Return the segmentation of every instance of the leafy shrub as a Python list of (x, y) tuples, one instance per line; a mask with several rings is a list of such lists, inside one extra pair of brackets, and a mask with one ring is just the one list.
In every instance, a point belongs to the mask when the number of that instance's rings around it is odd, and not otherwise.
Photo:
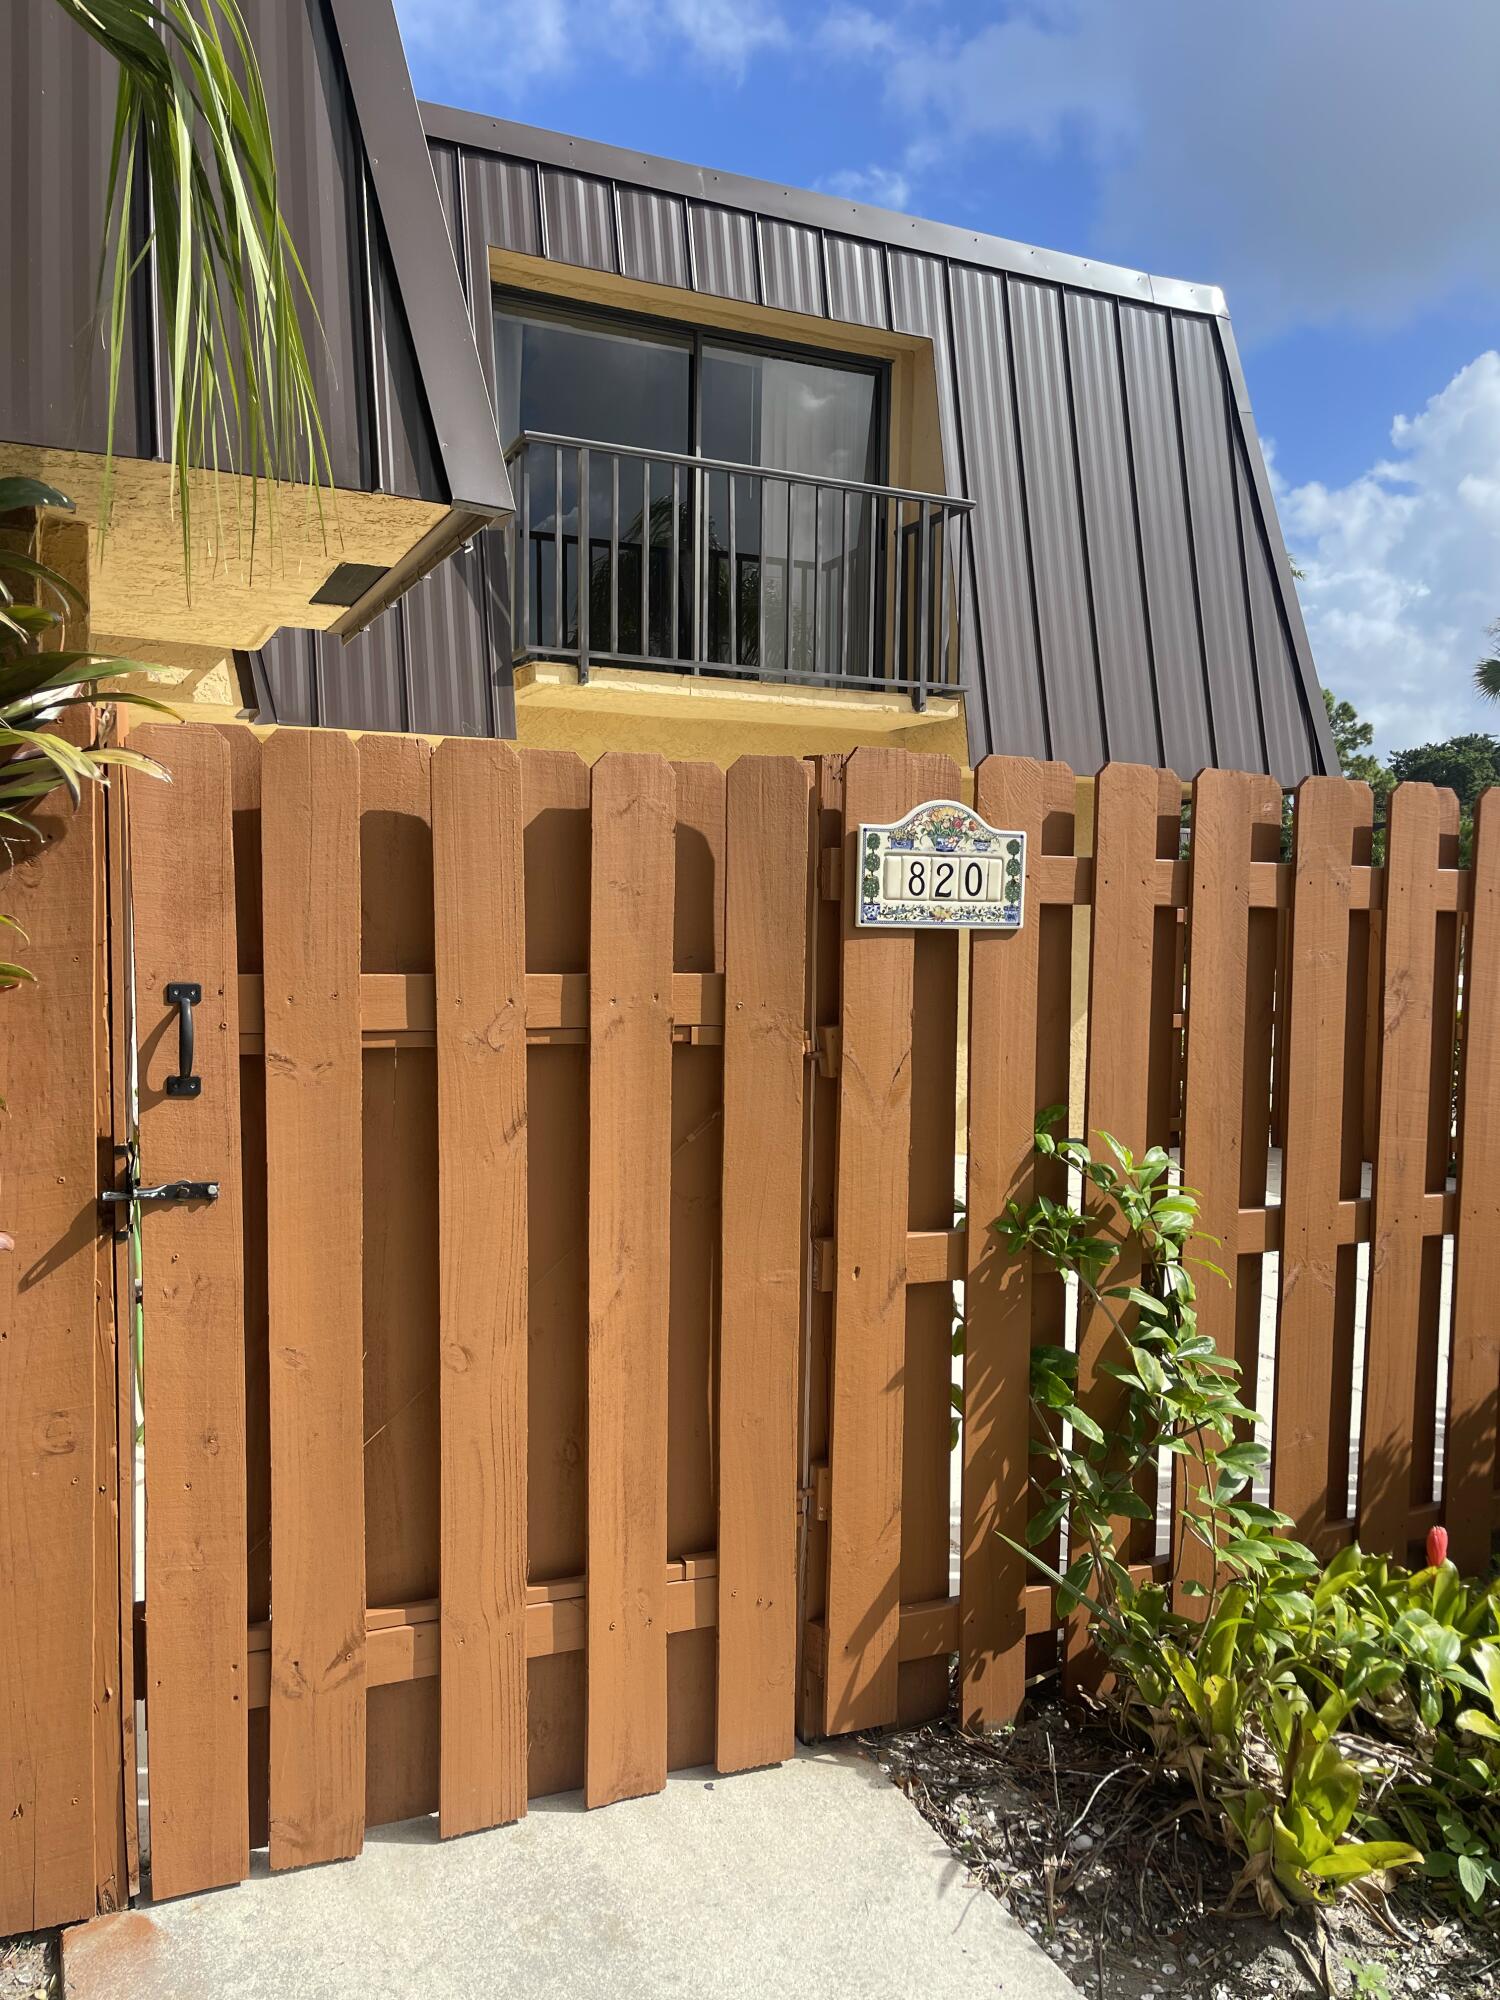
[[(1032, 1481), (1038, 1500), (1023, 1553), (1057, 1586), (1059, 1612), (1084, 1614), (1113, 1679), (1107, 1694), (1164, 1765), (1190, 1783), (1202, 1818), (1242, 1859), (1232, 1899), (1252, 1891), (1266, 1912), (1330, 1900), (1345, 1884), (1417, 1867), (1476, 1907), (1500, 1890), (1500, 1587), (1466, 1584), (1435, 1539), (1428, 1568), (1416, 1573), (1350, 1545), (1325, 1565), (1289, 1534), (1291, 1519), (1248, 1494), (1268, 1453), (1252, 1439), (1257, 1417), (1240, 1399), (1237, 1368), (1198, 1327), (1192, 1265), (1224, 1275), (1188, 1253), (1198, 1212), (1192, 1191), (1174, 1184), (1169, 1156), (1154, 1146), (1139, 1159), (1105, 1133), (1106, 1159), (1079, 1140), (1054, 1137), (1060, 1106), (1038, 1121), (1037, 1151), (1072, 1168), (1091, 1197), (1087, 1210), (1043, 1197), (992, 1225), (1013, 1255), (1032, 1254), (1070, 1278), (1109, 1331), (1096, 1368), (1120, 1385), (1106, 1425), (1080, 1401), (1077, 1354), (1045, 1345), (1033, 1351), (1030, 1383), (1043, 1471)], [(1119, 1540), (1129, 1521), (1155, 1518), (1149, 1500), (1163, 1454), (1188, 1465), (1176, 1570), (1166, 1585), (1129, 1567)], [(1059, 1572), (1034, 1551), (1066, 1522), (1068, 1565)], [(1206, 1549), (1204, 1585), (1179, 1575), (1186, 1538)], [(1139, 1283), (1106, 1283), (1127, 1245), (1140, 1254)]]

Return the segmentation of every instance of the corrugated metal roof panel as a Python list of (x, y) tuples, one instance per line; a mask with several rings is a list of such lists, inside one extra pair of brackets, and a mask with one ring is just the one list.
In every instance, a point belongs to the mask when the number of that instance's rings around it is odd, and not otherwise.
[(639, 188), (621, 187), (618, 191), (623, 274), (627, 277), (681, 289), (691, 289), (684, 203), (677, 197)]
[[(972, 499), (973, 570), (980, 616), (983, 680), (971, 692), (971, 755), (990, 749), (1040, 757), (1051, 755), (1039, 660), (1004, 307), (1003, 275), (960, 265), (953, 267), (955, 361), (969, 444), (968, 467)], [(975, 719), (972, 711), (978, 696), (984, 711)]]
[(544, 168), (540, 174), (548, 256), (554, 260), (611, 272), (617, 270), (612, 186), (609, 182), (552, 168)]
[(822, 259), (819, 236), (814, 230), (769, 218), (761, 222), (761, 242), (766, 304), (793, 312), (823, 317), (825, 313)]
[(754, 217), (743, 212), (695, 202), (688, 205), (696, 288), (701, 291), (754, 303), (759, 301)]
[(485, 618), (483, 556), (478, 541), (455, 555), (411, 591), (401, 605), (406, 619), (412, 730), (443, 735), (487, 736), (495, 729), (492, 710), (486, 695), (490, 650)]
[(374, 367), (373, 393), (375, 462), (381, 490), (416, 497), (445, 491), (444, 478), (421, 377), (408, 335), (391, 259), (372, 212), (370, 233), (374, 248), (372, 312)]
[(1235, 440), (1236, 497), (1245, 549), (1254, 650), (1258, 671), (1269, 770), (1285, 785), (1296, 784), (1308, 771), (1308, 727), (1300, 695), (1292, 651), (1274, 585), (1272, 561), (1250, 483), (1243, 440)]
[(1099, 767), (1106, 755), (1091, 619), (1090, 581), (1083, 543), (1081, 504), (1074, 455), (1071, 397), (1063, 339), (1061, 296), (1057, 287), (1007, 279), (1025, 499), (1031, 538), (1042, 656), (1053, 753), (1083, 772)]
[(1101, 691), (1104, 705), (1107, 756), (1117, 760), (1158, 764), (1162, 757), (1149, 629), (1146, 620), (1128, 433), (1121, 379), (1115, 303), (1107, 296), (1068, 291), (1064, 296), (1065, 321)]
[[(97, 255), (105, 220), (104, 202), (116, 85), (115, 68), (99, 47), (56, 7), (33, 5), (6, 7), (0, 17), (0, 97), (3, 101), (8, 193), (0, 205), (0, 268), (7, 274), (0, 323), (4, 366), (0, 370), (0, 436), (9, 441), (100, 453), (106, 447), (107, 355), (95, 321)], [(124, 455), (154, 452), (153, 397), (148, 379), (137, 379), (134, 341), (122, 373), (115, 446)]]
[(1132, 440), (1149, 613), (1158, 686), (1164, 753), (1169, 767), (1186, 777), (1215, 760), (1206, 694), (1193, 562), (1183, 483), (1169, 317), (1165, 312), (1120, 302), (1119, 313), (1127, 402)]
[(1230, 769), (1264, 769), (1266, 752), (1256, 695), (1249, 612), (1239, 536), (1228, 412), (1222, 369), (1210, 322), (1178, 316), (1172, 322), (1186, 473), (1217, 758)]
[(470, 277), (464, 253), (462, 217), (461, 158), (457, 148), (436, 140), (428, 142), (428, 149), (450, 243), (467, 300), (470, 296)]
[[(467, 227), (473, 240), (474, 254), (482, 257), (489, 246), (533, 256), (542, 255), (537, 168), (529, 162), (482, 153), (464, 153), (464, 181)], [(471, 275), (479, 267), (470, 259)], [(471, 302), (480, 295), (471, 289)], [(482, 267), (488, 272), (487, 257)]]
[(403, 603), (396, 604), (346, 645), (332, 634), (314, 634), (318, 719), (323, 726), (394, 731), (412, 728)]
[(890, 324), (883, 250), (879, 245), (831, 233), (825, 235), (828, 281), (828, 310), (830, 318), (856, 324), (886, 329)]
[(893, 250), (887, 254), (893, 331), (924, 336), (932, 341), (945, 474), (949, 492), (963, 496), (963, 458), (955, 402), (946, 290), (946, 266), (936, 258)]
[(258, 653), (251, 655), (252, 668), (263, 699), (260, 719), (298, 726), (314, 726), (321, 720), (317, 712), (315, 662), (319, 634), (289, 628), (278, 631)]

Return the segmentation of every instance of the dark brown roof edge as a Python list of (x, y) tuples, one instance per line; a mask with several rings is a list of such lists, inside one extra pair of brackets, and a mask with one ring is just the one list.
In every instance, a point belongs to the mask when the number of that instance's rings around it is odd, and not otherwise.
[(418, 368), (453, 508), (491, 516), (511, 512), (513, 498), (393, 6), (388, 0), (326, 0), (339, 45)]
[(712, 170), (425, 101), (418, 108), (428, 138), (731, 207), (888, 245), (1183, 311), (1222, 317), (1227, 308), (1219, 287), (1161, 277), (817, 193)]

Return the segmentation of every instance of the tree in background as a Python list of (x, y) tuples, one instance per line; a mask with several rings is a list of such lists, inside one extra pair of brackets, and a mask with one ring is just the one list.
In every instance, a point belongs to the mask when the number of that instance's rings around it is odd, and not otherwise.
[(1479, 693), (1491, 700), (1500, 700), (1500, 617), (1488, 627), (1488, 635), (1496, 649), (1495, 653), (1480, 661), (1474, 669), (1474, 680)]
[(1385, 814), (1390, 792), (1401, 782), (1423, 782), (1454, 791), (1460, 807), (1460, 865), (1468, 865), (1472, 848), (1473, 816), (1481, 792), (1500, 783), (1500, 738), (1477, 732), (1393, 752), (1383, 764), (1372, 754), (1373, 727), (1362, 720), (1354, 706), (1325, 688), (1323, 694), (1342, 775), (1369, 783), (1376, 802), (1376, 860), (1383, 859)]
[(1362, 780), (1370, 785), (1378, 804), (1383, 800), (1392, 783), (1389, 774), (1372, 752), (1373, 726), (1361, 719), (1351, 701), (1337, 698), (1326, 686), (1322, 693), (1341, 772), (1345, 777)]

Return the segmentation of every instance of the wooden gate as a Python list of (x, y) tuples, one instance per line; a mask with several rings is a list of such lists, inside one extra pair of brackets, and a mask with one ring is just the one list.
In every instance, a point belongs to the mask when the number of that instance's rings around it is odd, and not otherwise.
[[(750, 760), (730, 771), (620, 755), (596, 763), (490, 743), (197, 728), (140, 734), (173, 768), (171, 787), (132, 782), (130, 799), (144, 1180), (217, 1182), (217, 1199), (164, 1205), (145, 1216), (146, 1662), (152, 1871), (157, 1895), (239, 1880), (260, 1838), (277, 1868), (357, 1853), (365, 1826), (437, 1808), (445, 1835), (515, 1819), (530, 1796), (582, 1784), (592, 1805), (660, 1789), (670, 1766), (710, 1761), (730, 1771), (790, 1754), (795, 1680), (796, 1389), (800, 1325), (810, 772), (795, 760)], [(171, 1094), (181, 1064), (178, 983), (193, 984), (192, 1094)]]

